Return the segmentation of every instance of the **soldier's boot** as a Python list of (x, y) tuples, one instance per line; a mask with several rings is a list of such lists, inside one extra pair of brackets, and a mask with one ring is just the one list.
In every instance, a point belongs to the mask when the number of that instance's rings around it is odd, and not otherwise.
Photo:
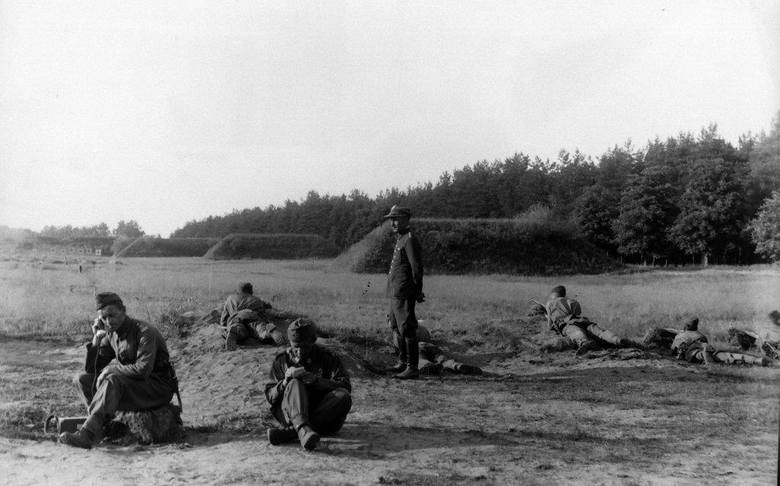
[(267, 431), (267, 436), (270, 444), (273, 445), (281, 445), (281, 444), (293, 442), (298, 436), (294, 428), (290, 427), (284, 428), (269, 428)]
[(318, 434), (308, 425), (304, 424), (299, 427), (297, 431), (297, 434), (301, 445), (305, 450), (310, 451), (314, 450), (317, 446), (319, 442), (320, 438)]
[(234, 351), (237, 349), (238, 345), (237, 341), (237, 337), (235, 333), (229, 332), (226, 338), (225, 347), (226, 351)]
[(706, 366), (712, 366), (716, 361), (715, 356), (715, 352), (716, 352), (714, 348), (708, 344), (703, 345), (702, 355), (703, 361)]
[(64, 432), (59, 435), (58, 440), (61, 443), (69, 446), (87, 449), (91, 449), (95, 441), (91, 433), (82, 428), (81, 428), (75, 432)]
[(780, 354), (776, 348), (772, 344), (768, 342), (764, 342), (761, 347), (766, 356), (772, 359), (780, 359)]
[(587, 340), (580, 345), (576, 351), (574, 355), (581, 356), (592, 350), (597, 348), (598, 346), (596, 342), (592, 340)]
[(774, 359), (765, 356), (761, 358), (761, 366), (768, 367), (776, 367), (780, 366), (780, 362)]
[(406, 338), (405, 342), (408, 354), (408, 364), (404, 371), (396, 375), (395, 378), (402, 379), (415, 379), (419, 378), (419, 344), (416, 338)]
[(403, 371), (407, 368), (407, 364), (406, 361), (403, 361), (399, 360), (394, 366), (387, 368), (388, 373), (389, 372), (398, 373)]
[(101, 433), (104, 420), (100, 417), (96, 415), (91, 415), (83, 425), (75, 432), (64, 432), (59, 435), (58, 440), (61, 443), (73, 447), (77, 447), (85, 449), (91, 449), (91, 447), (102, 439)]
[(473, 375), (478, 375), (482, 374), (482, 370), (478, 367), (462, 363), (457, 363), (454, 367), (455, 371), (462, 374)]

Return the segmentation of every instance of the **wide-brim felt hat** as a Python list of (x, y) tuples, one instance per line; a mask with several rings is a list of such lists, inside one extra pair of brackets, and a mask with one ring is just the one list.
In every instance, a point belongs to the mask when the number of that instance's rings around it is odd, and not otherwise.
[(395, 205), (389, 210), (391, 211), (382, 218), (385, 219), (392, 219), (402, 217), (411, 217), (411, 210), (407, 207)]

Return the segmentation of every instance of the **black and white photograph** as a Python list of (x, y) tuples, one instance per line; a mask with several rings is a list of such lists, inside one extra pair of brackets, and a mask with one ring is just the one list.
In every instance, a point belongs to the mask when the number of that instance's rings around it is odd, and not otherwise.
[(776, 485), (780, 453), (780, 3), (768, 0), (326, 0), (131, 0), (0, 0), (0, 485), (420, 485)]

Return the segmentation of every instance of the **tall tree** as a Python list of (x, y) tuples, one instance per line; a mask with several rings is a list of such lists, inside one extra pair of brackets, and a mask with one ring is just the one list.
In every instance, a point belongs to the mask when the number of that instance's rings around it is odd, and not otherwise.
[(667, 238), (667, 230), (677, 215), (677, 209), (673, 202), (674, 188), (669, 177), (672, 172), (669, 168), (655, 166), (646, 168), (629, 182), (621, 196), (618, 216), (613, 225), (618, 251), (624, 255), (636, 257), (643, 263), (654, 262), (659, 258), (667, 258), (673, 255), (673, 246)]
[(780, 191), (775, 191), (770, 198), (767, 199), (759, 211), (755, 219), (752, 220), (749, 226), (752, 240), (756, 248), (756, 252), (774, 262), (780, 261)]
[(688, 255), (702, 257), (702, 263), (706, 264), (713, 255), (720, 261), (725, 261), (727, 252), (738, 249), (740, 242), (740, 233), (745, 223), (742, 219), (744, 212), (744, 183), (747, 166), (737, 160), (728, 161), (721, 158), (714, 159), (699, 159), (694, 162), (689, 172), (689, 181), (680, 201), (680, 211), (670, 231), (670, 236), (677, 246)]
[(136, 220), (130, 220), (126, 222), (124, 220), (120, 220), (117, 224), (116, 228), (113, 231), (114, 236), (120, 237), (137, 238), (144, 235), (144, 232)]

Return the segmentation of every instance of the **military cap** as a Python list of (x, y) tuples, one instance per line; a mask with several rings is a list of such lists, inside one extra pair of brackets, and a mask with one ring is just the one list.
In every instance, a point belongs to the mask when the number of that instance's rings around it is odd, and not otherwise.
[(121, 299), (116, 293), (110, 292), (105, 292), (101, 293), (98, 293), (95, 298), (96, 300), (96, 310), (100, 310), (107, 306), (114, 305), (120, 307), (124, 307), (123, 301)]
[(238, 287), (238, 290), (243, 293), (249, 294), (253, 294), (253, 286), (251, 283), (247, 282), (241, 282)]
[(401, 217), (411, 217), (411, 210), (407, 207), (400, 206), (395, 204), (390, 210), (391, 211), (382, 218), (385, 219), (393, 219)]
[(314, 324), (299, 318), (292, 322), (288, 328), (288, 339), (291, 344), (304, 344), (308, 343), (310, 344), (315, 342), (317, 338), (316, 333), (316, 328)]
[(684, 324), (684, 330), (689, 331), (694, 331), (698, 330), (699, 319), (696, 317), (694, 317), (690, 319)]

